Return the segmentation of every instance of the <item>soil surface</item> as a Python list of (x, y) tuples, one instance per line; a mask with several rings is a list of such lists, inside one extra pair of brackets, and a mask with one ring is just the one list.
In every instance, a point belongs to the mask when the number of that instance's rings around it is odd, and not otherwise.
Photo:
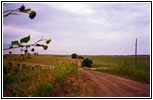
[(81, 64), (79, 60), (78, 61), (78, 66), (81, 73), (80, 74), (79, 79), (79, 83), (90, 90), (94, 95), (96, 97), (149, 97), (150, 95), (150, 85), (135, 81), (131, 80), (116, 76), (101, 72), (86, 70), (81, 67)]

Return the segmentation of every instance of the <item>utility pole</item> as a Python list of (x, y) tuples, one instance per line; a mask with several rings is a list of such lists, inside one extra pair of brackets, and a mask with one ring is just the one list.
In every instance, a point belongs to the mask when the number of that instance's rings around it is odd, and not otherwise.
[(136, 37), (135, 49), (135, 65), (137, 65), (137, 39)]

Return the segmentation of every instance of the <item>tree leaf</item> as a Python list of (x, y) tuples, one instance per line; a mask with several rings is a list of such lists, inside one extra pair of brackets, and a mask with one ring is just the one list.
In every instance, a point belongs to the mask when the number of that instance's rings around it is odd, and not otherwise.
[(49, 39), (45, 41), (47, 42), (45, 43), (49, 44), (51, 41), (51, 39)]
[(20, 43), (27, 43), (30, 39), (30, 35), (26, 37), (25, 37), (21, 39), (20, 38)]
[(32, 48), (31, 51), (34, 52), (34, 48)]
[(48, 46), (47, 45), (43, 45), (44, 50), (47, 50)]
[(17, 41), (13, 41), (12, 40), (11, 45), (19, 45), (21, 44)]
[(10, 52), (9, 50), (9, 54), (12, 54), (11, 50)]
[(18, 15), (20, 14), (14, 13), (9, 14), (12, 15)]
[(44, 46), (41, 44), (36, 44), (36, 46)]
[(35, 18), (36, 14), (36, 12), (35, 11), (31, 11), (29, 14), (29, 16), (31, 19)]
[(25, 6), (23, 5), (19, 8), (19, 12), (20, 10), (21, 12), (25, 10)]
[(32, 9), (28, 8), (30, 9), (25, 9), (24, 12), (26, 13), (30, 11)]
[(27, 54), (28, 50), (24, 50), (25, 54)]

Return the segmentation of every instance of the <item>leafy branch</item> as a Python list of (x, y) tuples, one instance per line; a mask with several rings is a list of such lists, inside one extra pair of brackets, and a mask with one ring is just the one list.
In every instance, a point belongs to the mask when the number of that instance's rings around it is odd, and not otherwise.
[[(36, 15), (36, 12), (35, 11), (31, 11), (31, 8), (25, 9), (25, 6), (23, 5), (21, 7), (14, 10), (8, 10), (3, 12), (3, 17), (6, 17), (10, 15), (20, 15), (18, 13), (26, 13), (29, 14), (29, 18), (31, 18), (31, 19), (35, 18)], [(17, 12), (19, 12), (17, 13)]]
[[(31, 44), (24, 45), (21, 43), (27, 43), (30, 39), (30, 35), (28, 36), (21, 39), (20, 38), (20, 42), (18, 41), (12, 41), (10, 47), (8, 48), (2, 49), (4, 50), (8, 50), (18, 48), (24, 48), (22, 47), (28, 48), (32, 46), (43, 47), (45, 51), (48, 47), (47, 44), (49, 44), (51, 41), (51, 39), (45, 39), (41, 38), (41, 39), (36, 41), (35, 43)], [(39, 42), (43, 42), (41, 41), (45, 41), (45, 44), (47, 45), (42, 44), (38, 44)], [(33, 49), (32, 51), (34, 51)]]
[[(44, 50), (47, 50), (48, 46), (48, 45), (51, 41), (51, 39), (45, 39), (41, 38), (41, 39), (36, 41), (35, 43), (31, 44), (26, 44), (26, 45), (22, 43), (28, 43), (28, 42), (30, 39), (30, 35), (28, 36), (23, 38), (18, 41), (19, 40), (15, 41), (12, 41), (10, 45), (9, 44), (9, 48), (5, 48), (2, 50), (8, 50), (12, 49), (21, 48), (20, 51), (21, 49), (21, 53), (24, 51), (25, 55), (27, 54), (30, 55), (30, 53), (28, 53), (28, 48), (30, 48), (32, 46), (43, 47)], [(21, 6), (21, 7), (14, 10), (8, 10), (3, 12), (3, 17), (6, 17), (10, 15), (20, 15), (17, 13), (25, 13), (29, 14), (29, 18), (33, 19), (34, 17), (35, 19), (36, 13), (36, 12), (32, 10), (30, 9), (32, 8), (27, 9), (26, 10), (24, 5)], [(45, 41), (45, 43), (41, 44), (38, 42), (43, 42), (41, 41)], [(35, 51), (33, 47), (31, 50), (33, 52)], [(36, 51), (34, 54), (38, 55), (38, 54)], [(13, 52), (9, 51), (10, 54)], [(20, 54), (22, 55), (24, 54), (22, 54)]]

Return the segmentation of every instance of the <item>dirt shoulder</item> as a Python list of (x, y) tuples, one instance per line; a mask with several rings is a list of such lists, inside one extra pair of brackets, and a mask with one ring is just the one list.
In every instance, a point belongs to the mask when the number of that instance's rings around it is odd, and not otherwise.
[(135, 81), (131, 80), (116, 76), (101, 72), (85, 70), (86, 69), (81, 68), (81, 64), (79, 60), (78, 62), (78, 66), (81, 73), (80, 72), (79, 80), (78, 80), (81, 86), (82, 85), (92, 91), (95, 97), (149, 97), (150, 95), (150, 85)]

